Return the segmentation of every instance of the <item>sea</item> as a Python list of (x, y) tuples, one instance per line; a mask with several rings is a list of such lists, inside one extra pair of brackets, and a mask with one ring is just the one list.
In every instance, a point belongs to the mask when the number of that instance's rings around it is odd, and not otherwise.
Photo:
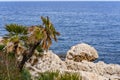
[(83, 2), (77, 1), (51, 1), (33, 2), (35, 1), (29, 2), (24, 2), (20, 1), (22, 2), (0, 2), (0, 36), (4, 36), (7, 33), (4, 28), (6, 24), (14, 23), (18, 24), (27, 25), (25, 26), (37, 25), (42, 24), (40, 17), (43, 16), (45, 17), (48, 16), (54, 25), (57, 31), (58, 31), (62, 34), (58, 37), (58, 42), (53, 42), (52, 46), (50, 48), (54, 53), (59, 54), (66, 54), (69, 49), (73, 46), (77, 44), (84, 43), (86, 43), (92, 46), (98, 51), (99, 57), (97, 60), (98, 61), (103, 61), (107, 63), (111, 63), (120, 64), (120, 2), (107, 2), (109, 1), (103, 2), (95, 2), (81, 1)]

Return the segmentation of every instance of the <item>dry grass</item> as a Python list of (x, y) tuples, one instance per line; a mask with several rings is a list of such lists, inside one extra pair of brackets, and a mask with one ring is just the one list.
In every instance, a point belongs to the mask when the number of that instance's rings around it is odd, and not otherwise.
[(19, 72), (19, 68), (18, 70), (16, 59), (14, 57), (13, 53), (11, 53), (7, 54), (1, 51), (0, 52), (0, 80), (30, 80), (30, 76), (28, 72), (25, 70), (24, 70), (21, 72)]

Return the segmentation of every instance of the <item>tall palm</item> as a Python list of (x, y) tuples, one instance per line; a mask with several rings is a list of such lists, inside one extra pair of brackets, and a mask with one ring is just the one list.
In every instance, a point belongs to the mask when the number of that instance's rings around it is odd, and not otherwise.
[(29, 37), (29, 43), (30, 45), (28, 51), (25, 52), (23, 56), (23, 58), (19, 66), (20, 70), (22, 70), (23, 66), (28, 59), (30, 59), (30, 58), (34, 53), (35, 49), (39, 46), (40, 46), (44, 49), (42, 50), (48, 50), (52, 43), (52, 39), (55, 39), (53, 40), (57, 41), (57, 36), (61, 35), (60, 34), (60, 33), (56, 31), (53, 25), (50, 21), (48, 17), (47, 18), (43, 17), (41, 17), (43, 24), (38, 26), (32, 26), (32, 31), (31, 29), (28, 39)]
[(44, 38), (42, 40), (41, 44), (43, 48), (47, 50), (48, 48), (49, 50), (49, 46), (50, 47), (52, 43), (52, 39), (55, 39), (53, 40), (57, 41), (57, 36), (61, 35), (60, 34), (60, 33), (56, 31), (52, 23), (50, 21), (48, 16), (47, 18), (41, 17), (43, 23), (44, 31), (43, 30)]

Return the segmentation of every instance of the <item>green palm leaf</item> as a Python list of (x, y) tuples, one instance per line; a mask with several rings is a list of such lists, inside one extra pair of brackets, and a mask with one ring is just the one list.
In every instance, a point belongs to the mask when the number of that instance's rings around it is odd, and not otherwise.
[(5, 29), (12, 35), (25, 34), (27, 34), (27, 28), (24, 26), (16, 24), (9, 24), (5, 26)]

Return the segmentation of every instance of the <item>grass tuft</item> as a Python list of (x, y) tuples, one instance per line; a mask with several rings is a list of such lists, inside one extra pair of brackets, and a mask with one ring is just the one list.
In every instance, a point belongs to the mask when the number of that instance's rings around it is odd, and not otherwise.
[(58, 72), (44, 72), (46, 73), (41, 73), (39, 76), (38, 80), (81, 80), (81, 77), (76, 73), (65, 73), (61, 74)]
[(11, 53), (7, 54), (1, 51), (0, 52), (0, 80), (30, 80), (31, 77), (30, 76), (29, 72), (26, 70), (21, 71), (23, 72), (19, 72), (19, 68), (18, 68), (16, 60), (13, 54), (14, 53)]

